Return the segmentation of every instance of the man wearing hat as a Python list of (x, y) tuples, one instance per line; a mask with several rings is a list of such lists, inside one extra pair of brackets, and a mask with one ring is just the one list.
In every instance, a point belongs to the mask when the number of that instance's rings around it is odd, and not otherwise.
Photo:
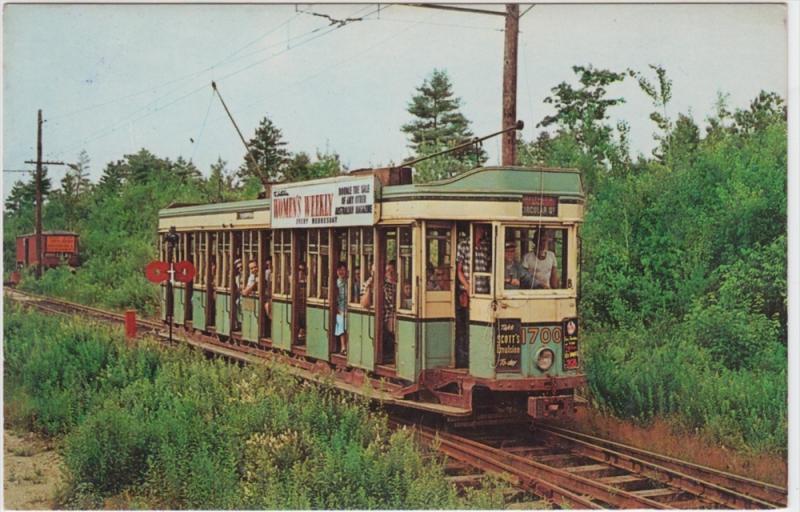
[(530, 288), (530, 281), (527, 277), (528, 273), (519, 261), (515, 258), (515, 251), (516, 245), (514, 239), (507, 239), (505, 245), (504, 278), (504, 289), (521, 289), (519, 287)]

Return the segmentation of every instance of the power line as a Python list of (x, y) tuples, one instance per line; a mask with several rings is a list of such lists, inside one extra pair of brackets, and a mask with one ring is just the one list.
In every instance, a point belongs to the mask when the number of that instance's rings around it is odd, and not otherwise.
[(299, 15), (296, 13), (295, 15), (269, 30), (257, 38), (252, 40), (234, 51), (226, 57), (203, 69), (185, 74), (152, 87), (96, 104), (81, 108), (67, 113), (54, 116), (50, 116), (50, 122), (55, 121), (70, 117), (73, 115), (135, 97), (150, 92), (154, 91), (180, 81), (191, 78), (214, 69), (219, 66), (226, 63), (234, 56), (246, 48), (261, 40), (284, 26)]

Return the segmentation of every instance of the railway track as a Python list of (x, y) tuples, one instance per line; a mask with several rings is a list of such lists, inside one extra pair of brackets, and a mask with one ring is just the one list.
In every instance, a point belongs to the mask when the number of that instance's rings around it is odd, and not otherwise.
[(470, 429), (457, 434), (397, 420), (397, 424), (415, 428), (422, 443), (434, 446), (456, 461), (503, 477), (513, 485), (537, 495), (562, 508), (604, 509), (609, 508), (668, 509), (770, 509), (786, 507), (787, 490), (780, 487), (646, 451), (637, 448), (552, 426), (538, 425), (534, 428), (504, 429)]
[[(391, 420), (395, 428), (414, 428), (418, 439), (448, 456), (447, 472), (452, 482), (461, 488), (481, 485), (486, 473), (494, 474), (510, 483), (515, 489), (507, 502), (510, 508), (527, 508), (535, 495), (561, 508), (601, 509), (610, 508), (663, 509), (764, 509), (787, 507), (787, 489), (581, 433), (542, 424), (534, 428), (520, 423), (498, 427), (470, 427), (457, 430), (458, 434), (424, 425), (411, 423), (398, 417)], [(48, 297), (5, 289), (6, 298), (51, 313), (72, 315), (77, 314), (105, 322), (124, 323), (124, 315)], [(192, 345), (249, 362), (264, 358), (243, 347), (230, 346), (225, 352), (204, 341), (191, 341)], [(137, 332), (163, 339), (165, 327), (160, 322), (138, 319)]]

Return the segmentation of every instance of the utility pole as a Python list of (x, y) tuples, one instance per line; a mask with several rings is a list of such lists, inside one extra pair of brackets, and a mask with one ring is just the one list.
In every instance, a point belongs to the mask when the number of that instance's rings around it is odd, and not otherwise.
[(36, 179), (36, 190), (35, 195), (36, 199), (35, 222), (37, 256), (36, 279), (42, 278), (43, 267), (42, 262), (44, 252), (42, 245), (42, 157), (42, 110), (38, 109), (37, 137)]
[[(514, 125), (516, 118), (517, 74), (517, 64), (519, 21), (519, 4), (506, 4), (505, 29), (504, 65), (503, 78), (503, 109), (501, 126), (506, 127)], [(515, 131), (508, 131), (502, 135), (502, 160), (501, 165), (515, 165), (517, 152)]]
[(37, 259), (36, 274), (37, 279), (41, 278), (43, 271), (43, 260), (44, 252), (42, 236), (42, 193), (43, 165), (68, 165), (63, 162), (58, 162), (42, 161), (42, 110), (39, 108), (37, 123), (37, 157), (35, 161), (26, 161), (25, 163), (32, 164), (36, 163), (35, 186), (35, 232)]

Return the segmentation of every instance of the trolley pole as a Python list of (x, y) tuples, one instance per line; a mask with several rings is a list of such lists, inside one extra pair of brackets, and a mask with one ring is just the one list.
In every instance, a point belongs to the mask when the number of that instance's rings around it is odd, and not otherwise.
[[(517, 71), (517, 63), (519, 23), (519, 4), (506, 4), (505, 29), (504, 67), (503, 78), (503, 109), (501, 126), (505, 127), (512, 126), (516, 121)], [(502, 165), (507, 166), (515, 165), (517, 152), (515, 131), (508, 131), (502, 135)]]

